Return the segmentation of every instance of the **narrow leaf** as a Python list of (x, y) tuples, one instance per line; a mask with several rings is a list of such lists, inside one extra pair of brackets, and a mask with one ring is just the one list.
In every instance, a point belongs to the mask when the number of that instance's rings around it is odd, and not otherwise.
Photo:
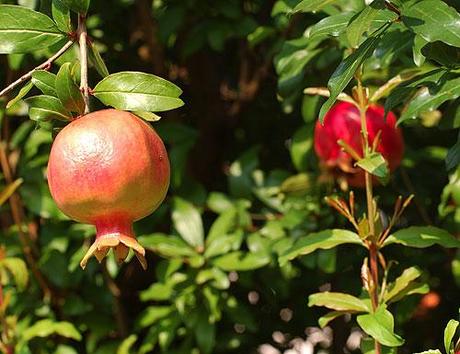
[(31, 82), (40, 90), (41, 90), (44, 95), (53, 96), (57, 97), (57, 94), (55, 88), (56, 79), (56, 75), (47, 71), (43, 70), (37, 70), (32, 73), (32, 77)]
[(387, 30), (387, 25), (384, 25), (373, 35), (361, 44), (359, 48), (341, 62), (332, 75), (328, 82), (328, 87), (330, 92), (330, 96), (320, 109), (319, 119), (322, 124), (325, 115), (334, 104), (338, 96), (350, 82), (359, 66), (363, 63), (365, 59), (369, 57), (378, 44), (382, 34)]
[(380, 178), (384, 179), (388, 177), (389, 171), (387, 163), (382, 154), (377, 152), (373, 152), (364, 158), (361, 159), (356, 162), (356, 165), (373, 175)]
[(0, 263), (0, 266), (6, 268), (13, 277), (19, 289), (24, 290), (28, 282), (29, 276), (28, 270), (26, 264), (22, 259), (14, 257), (4, 258)]
[(37, 322), (24, 330), (21, 334), (24, 341), (28, 341), (36, 337), (46, 338), (54, 334), (79, 341), (82, 339), (82, 336), (74, 326), (74, 325), (68, 322), (54, 322), (49, 319), (45, 319)]
[(357, 321), (360, 326), (366, 333), (379, 342), (384, 345), (391, 347), (395, 347), (400, 346), (405, 343), (401, 337), (394, 333), (394, 320), (392, 314), (387, 310), (385, 306), (380, 306), (375, 313), (366, 314), (358, 316)]
[(178, 97), (182, 94), (182, 90), (170, 82), (154, 75), (137, 72), (119, 72), (106, 77), (96, 85), (93, 91), (94, 96), (105, 104), (122, 110), (158, 112), (165, 111), (177, 108), (183, 105), (183, 101)]
[(131, 335), (125, 339), (123, 341), (120, 345), (118, 349), (116, 354), (129, 354), (131, 353), (131, 349), (136, 342), (137, 340), (137, 335), (131, 334), (133, 335)]
[(415, 3), (411, 6), (402, 8), (402, 20), (406, 26), (429, 42), (441, 41), (452, 46), (460, 47), (460, 14), (454, 8), (447, 5), (444, 1), (436, 0), (425, 0)]
[(241, 251), (237, 251), (218, 257), (213, 260), (213, 264), (221, 269), (225, 271), (246, 271), (260, 268), (270, 263), (271, 259), (269, 255), (264, 252), (254, 253), (245, 253)]
[(73, 31), (70, 14), (69, 8), (60, 0), (52, 0), (52, 15), (55, 22), (59, 30), (66, 33), (70, 33)]
[(358, 234), (344, 229), (334, 229), (330, 230), (325, 230), (317, 233), (313, 233), (299, 238), (290, 249), (289, 249), (278, 259), (281, 266), (285, 265), (289, 261), (299, 256), (308, 254), (320, 249), (330, 249), (342, 244), (356, 244), (364, 246), (363, 242), (360, 238)]
[(109, 72), (107, 67), (98, 50), (94, 43), (90, 42), (89, 47), (89, 58), (92, 64), (96, 69), (97, 71), (103, 78), (109, 75)]
[(362, 300), (354, 296), (348, 294), (335, 292), (323, 292), (319, 293), (316, 293), (309, 296), (308, 306), (320, 306), (328, 308), (334, 310), (338, 311), (357, 312), (369, 312), (370, 310), (369, 306)]
[(448, 80), (439, 86), (431, 89), (427, 87), (422, 88), (419, 92), (409, 103), (398, 121), (398, 124), (408, 119), (415, 118), (419, 116), (423, 112), (434, 110), (446, 101), (457, 99), (460, 95), (460, 77)]
[(302, 0), (293, 10), (293, 12), (316, 12), (320, 10), (326, 6), (331, 4), (338, 0)]
[(191, 246), (197, 248), (202, 248), (204, 243), (204, 233), (202, 221), (200, 214), (196, 208), (190, 203), (176, 196), (173, 203), (173, 208), (172, 217), (175, 228), (183, 239)]
[(392, 285), (388, 287), (386, 293), (385, 291), (384, 298), (385, 302), (389, 302), (395, 297), (403, 291), (416, 279), (421, 276), (421, 271), (415, 267), (411, 267), (404, 270), (402, 274), (396, 279)]
[(68, 111), (83, 114), (85, 109), (85, 103), (81, 92), (75, 82), (71, 74), (71, 66), (72, 64), (68, 62), (62, 65), (57, 75), (55, 84), (58, 97), (61, 101), (64, 106)]
[(446, 326), (444, 333), (444, 346), (447, 354), (453, 354), (452, 342), (455, 335), (459, 326), (459, 322), (455, 320), (450, 320)]
[(158, 233), (159, 234), (155, 234), (144, 236), (140, 236), (139, 241), (145, 248), (150, 250), (156, 252), (165, 257), (191, 257), (196, 256), (196, 252), (186, 243), (180, 238), (176, 236), (171, 236)]
[(330, 36), (337, 37), (346, 29), (348, 24), (350, 20), (355, 14), (354, 12), (347, 12), (341, 13), (335, 15), (329, 16), (323, 19), (307, 29), (303, 35), (311, 40), (321, 38), (326, 38)]
[(6, 106), (7, 109), (13, 106), (27, 95), (33, 87), (34, 86), (32, 82), (30, 81), (23, 87), (22, 87), (17, 96), (8, 102)]
[(140, 111), (134, 111), (133, 113), (143, 119), (150, 122), (155, 122), (160, 120), (161, 118), (160, 116), (152, 112)]
[(335, 319), (348, 313), (347, 311), (332, 311), (325, 315), (320, 318), (319, 317), (318, 323), (322, 329), (323, 328), (326, 327), (329, 323)]
[(82, 14), (86, 14), (88, 10), (90, 2), (90, 0), (59, 0), (70, 9), (75, 12)]
[(380, 0), (374, 0), (371, 4), (366, 6), (363, 10), (352, 19), (348, 25), (346, 31), (347, 36), (350, 46), (354, 48), (357, 48), (361, 42), (363, 34), (369, 31), (373, 22), (377, 17), (383, 13), (387, 14), (387, 20), (392, 20), (398, 16), (385, 8), (384, 1)]
[(47, 121), (52, 119), (56, 119), (66, 121), (70, 120), (72, 118), (71, 114), (67, 111), (58, 98), (51, 96), (43, 95), (38, 96), (34, 96), (26, 99), (26, 103), (30, 105), (29, 115), (32, 120), (39, 121)]
[(432, 246), (436, 244), (448, 248), (455, 248), (460, 247), (460, 240), (456, 239), (455, 237), (445, 230), (430, 226), (421, 226), (423, 227), (413, 226), (396, 232), (391, 235), (385, 240), (384, 245), (385, 246), (392, 244), (400, 244), (411, 247), (420, 248), (424, 248)]
[(17, 179), (17, 180), (10, 184), (0, 192), (0, 206), (6, 202), (17, 189), (22, 183), (24, 181), (21, 179)]

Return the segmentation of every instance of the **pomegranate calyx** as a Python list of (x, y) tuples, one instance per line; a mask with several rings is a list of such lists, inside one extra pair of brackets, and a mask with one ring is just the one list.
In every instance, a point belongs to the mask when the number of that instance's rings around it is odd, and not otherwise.
[(118, 233), (113, 233), (109, 234), (98, 236), (94, 242), (90, 247), (81, 261), (80, 265), (84, 270), (88, 261), (94, 254), (99, 263), (105, 258), (109, 250), (113, 249), (117, 261), (120, 265), (125, 260), (129, 253), (129, 249), (133, 249), (133, 250), (143, 269), (147, 269), (147, 263), (145, 257), (145, 249), (138, 243), (136, 239), (130, 236)]

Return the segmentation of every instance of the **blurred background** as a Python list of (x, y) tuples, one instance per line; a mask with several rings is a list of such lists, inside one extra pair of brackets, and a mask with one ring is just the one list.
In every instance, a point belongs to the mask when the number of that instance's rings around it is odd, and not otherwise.
[[(147, 250), (149, 268), (145, 273), (135, 260), (118, 267), (111, 256), (102, 266), (92, 259), (84, 272), (77, 265), (95, 235), (92, 227), (69, 221), (56, 207), (49, 194), (45, 172), (52, 139), (52, 128), (28, 120), (26, 103), (21, 102), (6, 110), (7, 99), (0, 100), (2, 172), (1, 189), (20, 177), (23, 181), (16, 196), (0, 206), (0, 243), (5, 247), (1, 257), (24, 259), (24, 248), (29, 246), (33, 267), (9, 266), (0, 273), (9, 302), (3, 316), (18, 343), (17, 353), (101, 354), (118, 353), (241, 353), (358, 353), (361, 334), (351, 317), (340, 318), (321, 330), (316, 322), (326, 311), (307, 307), (308, 295), (325, 289), (359, 294), (361, 290), (360, 268), (366, 252), (351, 245), (313, 253), (280, 267), (277, 258), (296, 237), (331, 227), (348, 227), (344, 219), (325, 204), (323, 197), (330, 194), (347, 195), (336, 182), (320, 180), (321, 171), (313, 149), (313, 129), (323, 97), (303, 95), (305, 87), (324, 86), (348, 49), (344, 36), (323, 37), (313, 44), (304, 35), (305, 30), (331, 13), (360, 11), (365, 5), (362, 0), (339, 0), (331, 11), (291, 15), (297, 0), (92, 0), (88, 20), (89, 34), (112, 73), (125, 70), (149, 72), (169, 79), (183, 89), (184, 108), (161, 114), (162, 119), (152, 124), (167, 145), (172, 169), (171, 187), (165, 203), (153, 214), (135, 224), (136, 233)], [(415, 194), (415, 198), (398, 226), (435, 224), (458, 236), (460, 212), (460, 175), (445, 168), (446, 153), (456, 142), (460, 116), (458, 98), (401, 125), (405, 142), (404, 159), (387, 186), (375, 188), (384, 213), (391, 213), (396, 196)], [(391, 267), (398, 275), (402, 269), (416, 264), (423, 272), (423, 280), (431, 286), (429, 294), (410, 296), (391, 308), (396, 320), (396, 332), (407, 340), (398, 353), (410, 353), (441, 346), (444, 326), (450, 318), (458, 318), (460, 277), (460, 252), (435, 246), (425, 249), (386, 248), (385, 255), (396, 262)], [(365, 83), (373, 90), (403, 70), (413, 68), (411, 35), (397, 29), (366, 62), (364, 74)], [(1, 88), (41, 62), (58, 48), (31, 54), (0, 55), (0, 83)], [(204, 256), (194, 251), (183, 238), (204, 236), (208, 250)], [(49, 1), (1, 1), (2, 4), (18, 4), (49, 12)], [(77, 57), (77, 51), (70, 50), (52, 69)], [(201, 231), (185, 230), (180, 224), (191, 219)], [(359, 210), (365, 210), (363, 191), (355, 190)], [(90, 69), (90, 87), (100, 80), (96, 70)], [(425, 65), (437, 65), (429, 57)], [(402, 107), (393, 109), (397, 116)], [(452, 0), (449, 5), (460, 7)]]

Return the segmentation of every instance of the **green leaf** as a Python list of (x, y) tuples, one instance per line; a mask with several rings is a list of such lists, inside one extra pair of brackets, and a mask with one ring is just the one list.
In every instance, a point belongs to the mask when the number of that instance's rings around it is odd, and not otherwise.
[(12, 183), (5, 187), (0, 193), (0, 206), (6, 202), (17, 189), (23, 182), (23, 180), (21, 179), (17, 179)]
[(204, 233), (202, 221), (200, 214), (196, 208), (190, 203), (178, 197), (175, 197), (173, 203), (172, 219), (175, 228), (183, 239), (191, 246), (195, 248), (203, 248), (204, 242)]
[[(371, 338), (362, 338), (360, 348), (362, 352), (362, 354), (376, 354), (375, 347), (375, 341)], [(396, 348), (392, 348), (384, 346), (381, 345), (381, 354), (397, 354), (397, 352)]]
[(75, 12), (82, 14), (86, 14), (88, 10), (90, 4), (90, 0), (59, 0), (70, 9)]
[(322, 329), (323, 328), (326, 327), (329, 323), (335, 319), (348, 313), (347, 311), (332, 311), (323, 316), (319, 318), (318, 323)]
[(29, 276), (28, 270), (26, 264), (22, 259), (14, 257), (9, 257), (4, 259), (0, 262), (0, 266), (5, 268), (12, 274), (16, 284), (20, 290), (24, 290), (28, 282)]
[(308, 155), (312, 152), (313, 148), (313, 137), (314, 125), (305, 125), (296, 131), (293, 137), (291, 146), (290, 151), (291, 158), (297, 170), (302, 171), (307, 170), (308, 166)]
[(347, 27), (350, 20), (355, 14), (354, 12), (345, 12), (334, 15), (326, 17), (309, 28), (305, 31), (304, 36), (311, 40), (320, 39), (326, 38), (331, 36), (334, 37), (338, 37)]
[(183, 101), (178, 98), (182, 92), (180, 88), (166, 80), (154, 75), (138, 72), (119, 72), (106, 77), (96, 85), (93, 91), (93, 95), (105, 104), (121, 110), (138, 111), (147, 111), (156, 112), (165, 111), (177, 108), (183, 105)]
[(6, 108), (8, 109), (13, 106), (27, 95), (33, 87), (34, 86), (32, 82), (30, 80), (25, 86), (21, 88), (17, 96), (11, 100), (7, 103)]
[(207, 258), (212, 258), (216, 256), (224, 254), (229, 252), (238, 250), (240, 246), (243, 239), (244, 234), (242, 230), (239, 230), (234, 233), (222, 235), (222, 233), (211, 242), (207, 246), (204, 255)]
[(209, 246), (214, 242), (219, 240), (219, 238), (233, 231), (237, 221), (237, 211), (232, 205), (229, 209), (224, 212), (215, 220), (211, 226), (208, 234), (206, 240), (206, 245)]
[(52, 15), (55, 22), (59, 30), (66, 33), (70, 33), (73, 31), (70, 14), (69, 8), (60, 0), (52, 0)]
[(395, 297), (406, 289), (407, 289), (410, 284), (416, 279), (420, 277), (422, 273), (417, 267), (411, 267), (404, 270), (402, 274), (390, 285), (387, 288), (384, 295), (384, 301), (389, 302)]
[(387, 162), (384, 158), (381, 153), (374, 152), (361, 159), (356, 162), (356, 165), (373, 175), (379, 178), (385, 179), (389, 177), (389, 171)]
[(339, 94), (344, 90), (351, 80), (359, 67), (372, 53), (379, 43), (381, 36), (389, 26), (385, 25), (379, 29), (370, 37), (359, 46), (359, 48), (341, 62), (332, 75), (328, 82), (328, 87), (330, 92), (330, 96), (320, 109), (319, 119), (322, 124), (325, 115), (334, 104)]
[(222, 213), (233, 207), (233, 204), (227, 195), (223, 193), (217, 192), (211, 192), (208, 197), (207, 204), (207, 205), (210, 209), (216, 213)]
[(440, 82), (446, 74), (446, 70), (439, 68), (426, 72), (422, 72), (422, 74), (415, 77), (409, 80), (404, 82), (393, 90), (388, 97), (385, 102), (385, 111), (386, 113), (392, 110), (393, 108), (402, 103), (408, 101), (410, 96), (412, 96), (415, 90), (421, 87), (429, 87), (438, 86), (438, 82)]
[(352, 18), (346, 29), (347, 36), (350, 46), (354, 48), (357, 48), (361, 42), (362, 36), (371, 29), (371, 26), (374, 20), (379, 16), (385, 15), (385, 20), (390, 21), (396, 18), (397, 16), (395, 13), (385, 9), (384, 0), (374, 0), (371, 4), (366, 6), (362, 11)]
[(391, 235), (385, 240), (384, 245), (385, 246), (392, 244), (400, 244), (411, 247), (420, 248), (424, 248), (432, 246), (436, 244), (448, 248), (456, 248), (460, 247), (460, 240), (457, 240), (455, 237), (445, 230), (430, 226), (421, 226), (423, 227), (413, 226), (396, 232)]
[(141, 236), (138, 238), (139, 242), (146, 248), (155, 252), (156, 252), (165, 257), (189, 257), (196, 256), (195, 251), (186, 243), (180, 238), (176, 236), (170, 236), (158, 233), (145, 236)]
[(402, 20), (406, 26), (429, 42), (440, 41), (453, 46), (460, 47), (460, 14), (454, 8), (447, 5), (444, 1), (436, 0), (425, 0), (417, 2), (411, 6), (402, 8)]
[(245, 253), (241, 251), (236, 251), (213, 259), (213, 264), (221, 269), (225, 271), (246, 271), (260, 268), (270, 263), (271, 260), (269, 255), (265, 252), (251, 253)]
[(429, 350), (421, 352), (417, 353), (413, 353), (416, 354), (441, 354), (443, 353), (439, 350)]
[(34, 96), (26, 99), (26, 103), (30, 106), (29, 115), (32, 120), (39, 121), (47, 121), (52, 119), (56, 119), (60, 120), (67, 121), (71, 120), (72, 116), (64, 107), (59, 99), (55, 97), (51, 96), (43, 95), (38, 96)]
[(313, 58), (321, 52), (321, 49), (315, 47), (320, 42), (316, 42), (304, 37), (298, 38), (284, 42), (281, 51), (274, 57), (275, 68), (278, 75), (278, 88), (282, 97), (287, 97), (294, 92), (301, 88), (298, 86), (302, 84), (306, 66)]
[(44, 95), (53, 96), (58, 96), (55, 89), (56, 79), (56, 75), (47, 71), (43, 70), (37, 70), (32, 73), (32, 77), (31, 81), (37, 88), (41, 90)]
[(137, 335), (131, 334), (133, 335), (131, 335), (125, 339), (123, 341), (120, 345), (117, 351), (117, 354), (129, 354), (131, 353), (131, 349), (137, 340)]
[(419, 67), (425, 62), (425, 57), (422, 52), (423, 47), (428, 43), (423, 37), (419, 35), (415, 35), (412, 48), (413, 54), (414, 63)]
[(454, 145), (454, 146), (449, 149), (446, 158), (446, 168), (449, 172), (450, 171), (456, 168), (460, 163), (460, 139), (459, 137), (457, 141)]
[(293, 12), (316, 12), (320, 10), (326, 6), (331, 4), (337, 1), (338, 0), (302, 0), (293, 10)]
[(76, 84), (71, 74), (71, 66), (72, 64), (68, 62), (62, 65), (56, 77), (55, 86), (58, 97), (61, 101), (64, 106), (68, 111), (83, 114), (85, 110), (85, 104), (82, 93), (79, 88)]
[(460, 95), (460, 77), (447, 80), (439, 86), (433, 89), (426, 87), (422, 88), (414, 98), (409, 103), (399, 119), (398, 124), (408, 119), (415, 118), (419, 116), (423, 112), (434, 110), (446, 101), (457, 99)]
[(169, 315), (175, 311), (173, 307), (169, 306), (150, 306), (143, 310), (140, 316), (137, 321), (137, 326), (140, 328), (144, 328), (149, 327), (156, 323), (161, 319)]
[(19, 53), (33, 52), (39, 49), (47, 48), (56, 43), (66, 36), (58, 30), (54, 22), (47, 16), (41, 13), (25, 7), (10, 5), (0, 5), (0, 54)]
[(152, 112), (142, 111), (134, 111), (133, 113), (143, 119), (150, 122), (155, 122), (160, 120), (162, 118), (156, 114)]
[(194, 329), (196, 340), (201, 352), (204, 354), (208, 354), (212, 352), (214, 348), (216, 339), (216, 331), (215, 324), (210, 322), (208, 317), (209, 317), (206, 311), (201, 310), (199, 313), (198, 318), (196, 325)]
[(362, 300), (354, 296), (348, 294), (335, 292), (329, 292), (324, 292), (311, 294), (308, 299), (308, 307), (317, 306), (325, 307), (337, 311), (354, 312), (369, 312), (370, 310), (369, 306)]
[(395, 347), (400, 346), (405, 343), (401, 337), (394, 333), (394, 319), (391, 313), (387, 310), (385, 306), (380, 306), (375, 313), (360, 315), (357, 317), (357, 321), (361, 328), (369, 335), (376, 340), (382, 344), (391, 347)]
[(102, 78), (109, 76), (109, 72), (107, 67), (98, 50), (94, 43), (90, 42), (89, 47), (88, 45), (89, 51), (88, 50), (89, 58), (89, 59), (94, 67), (95, 67), (97, 71)]
[(37, 322), (31, 326), (25, 329), (22, 333), (22, 341), (28, 341), (33, 338), (38, 337), (45, 338), (55, 334), (59, 335), (63, 337), (73, 339), (79, 341), (82, 339), (82, 336), (74, 326), (74, 325), (68, 322), (55, 322), (49, 319), (45, 319)]
[(454, 350), (452, 347), (452, 342), (455, 335), (459, 326), (459, 322), (455, 320), (450, 320), (446, 326), (444, 333), (444, 346), (447, 354), (454, 354)]
[(364, 246), (363, 242), (357, 234), (348, 230), (340, 229), (332, 229), (328, 230), (325, 230), (298, 238), (293, 246), (284, 253), (279, 259), (280, 266), (284, 266), (289, 261), (299, 256), (308, 254), (320, 249), (330, 249), (342, 244), (356, 244)]

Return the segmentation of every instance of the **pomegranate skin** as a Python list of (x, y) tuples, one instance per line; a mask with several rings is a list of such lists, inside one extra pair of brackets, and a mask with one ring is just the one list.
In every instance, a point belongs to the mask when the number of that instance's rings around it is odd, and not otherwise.
[(126, 258), (129, 248), (133, 248), (141, 263), (145, 267), (144, 249), (136, 242), (131, 223), (150, 214), (158, 207), (165, 197), (169, 186), (170, 170), (167, 153), (162, 141), (150, 125), (131, 113), (112, 109), (107, 109), (88, 114), (68, 124), (57, 136), (52, 146), (48, 166), (48, 182), (51, 194), (57, 205), (66, 215), (80, 222), (96, 225), (96, 240), (81, 263), (83, 269), (89, 257), (93, 254), (101, 261), (110, 248), (114, 248), (117, 259), (121, 261)]
[[(340, 177), (346, 177), (348, 184), (354, 187), (361, 187), (365, 186), (364, 173), (361, 169), (354, 167), (354, 162), (351, 156), (340, 147), (336, 141), (343, 140), (362, 156), (361, 131), (360, 114), (358, 108), (351, 103), (345, 102), (339, 102), (332, 107), (325, 116), (323, 126), (319, 121), (316, 123), (314, 135), (314, 149), (322, 164), (329, 172)], [(366, 119), (369, 143), (372, 147), (375, 138), (380, 131), (381, 133), (380, 142), (377, 149), (383, 156), (388, 163), (390, 171), (394, 171), (400, 164), (403, 156), (404, 148), (404, 144), (402, 134), (400, 129), (396, 127), (396, 117), (391, 111), (384, 120), (384, 108), (379, 105), (370, 105), (366, 113)]]

